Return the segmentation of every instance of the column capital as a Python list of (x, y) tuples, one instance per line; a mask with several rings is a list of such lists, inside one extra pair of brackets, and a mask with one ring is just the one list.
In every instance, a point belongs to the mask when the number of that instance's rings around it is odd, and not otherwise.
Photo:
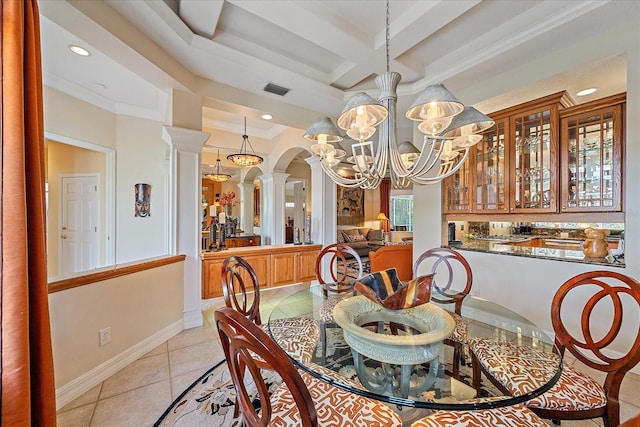
[(305, 160), (310, 166), (312, 170), (322, 167), (320, 158), (315, 156), (312, 156), (305, 159)]
[(286, 180), (290, 175), (290, 174), (278, 172), (270, 172), (272, 173), (267, 173), (260, 176), (259, 177), (260, 180), (264, 183), (285, 184)]
[(237, 185), (239, 189), (244, 190), (251, 190), (256, 187), (254, 183), (251, 183), (239, 182)]
[(211, 134), (191, 129), (169, 126), (163, 126), (163, 130), (162, 135), (163, 139), (170, 147), (179, 151), (197, 153), (201, 153), (202, 148), (210, 136)]

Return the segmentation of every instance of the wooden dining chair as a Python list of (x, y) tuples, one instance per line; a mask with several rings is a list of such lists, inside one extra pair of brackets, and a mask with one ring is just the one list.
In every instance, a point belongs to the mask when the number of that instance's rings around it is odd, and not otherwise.
[[(279, 347), (273, 339), (242, 314), (226, 307), (215, 310), (214, 317), (236, 393), (236, 402), (242, 414), (244, 423), (250, 427), (273, 425), (288, 426), (292, 425), (313, 426), (362, 426), (369, 425), (402, 426), (402, 421), (396, 413), (384, 404), (337, 388), (306, 373), (299, 373), (283, 349)], [(271, 395), (255, 361), (256, 355), (280, 375), (284, 384), (275, 390)], [(248, 374), (257, 388), (257, 396), (251, 396), (247, 389)]]
[(339, 295), (352, 292), (354, 283), (363, 276), (363, 264), (361, 258), (354, 249), (345, 244), (339, 243), (334, 243), (323, 248), (316, 259), (315, 266), (315, 272), (317, 280), (322, 286), (323, 296), (327, 297), (330, 295)]
[(404, 282), (408, 282), (413, 278), (412, 274), (413, 260), (413, 245), (390, 245), (379, 248), (375, 251), (369, 252), (370, 268), (371, 272), (376, 272), (386, 270), (391, 268), (395, 268), (399, 279)]
[(448, 310), (454, 319), (456, 326), (449, 339), (444, 342), (454, 347), (453, 375), (458, 378), (460, 365), (466, 358), (467, 324), (461, 314), (463, 300), (471, 291), (473, 283), (473, 276), (471, 268), (467, 260), (457, 251), (447, 248), (438, 247), (430, 249), (419, 255), (413, 265), (413, 277), (417, 278), (420, 274), (433, 273), (431, 301), (447, 306), (453, 306)]
[[(569, 279), (555, 293), (551, 307), (551, 318), (555, 334), (555, 343), (562, 357), (567, 351), (581, 363), (604, 374), (604, 383), (600, 383), (574, 365), (564, 363), (560, 377), (550, 390), (539, 396), (527, 401), (526, 406), (543, 418), (550, 419), (559, 425), (559, 420), (588, 419), (602, 417), (605, 427), (618, 427), (620, 418), (619, 397), (620, 386), (626, 373), (640, 361), (640, 283), (634, 279), (615, 271), (593, 271), (577, 275)], [(504, 352), (504, 343), (488, 339), (469, 342), (475, 364), (488, 376), (514, 395), (522, 395), (539, 385), (540, 368), (546, 367), (543, 359), (538, 367), (528, 356), (520, 361)], [(634, 332), (633, 342), (624, 343), (625, 354), (611, 348), (621, 330)], [(522, 354), (532, 350), (512, 343), (515, 348), (509, 352)], [(504, 371), (503, 366), (509, 366), (509, 373)]]
[[(268, 334), (269, 330), (283, 342), (288, 342), (287, 352), (293, 357), (304, 362), (312, 359), (314, 350), (319, 339), (319, 327), (313, 319), (303, 318), (291, 318), (279, 319), (270, 325), (261, 323), (260, 306), (260, 288), (256, 273), (246, 260), (238, 256), (232, 256), (224, 259), (221, 271), (221, 280), (226, 307), (234, 310), (259, 327)], [(256, 365), (263, 369), (270, 369), (270, 366), (259, 357), (256, 357)], [(239, 406), (237, 404), (234, 409), (234, 418), (238, 415)]]

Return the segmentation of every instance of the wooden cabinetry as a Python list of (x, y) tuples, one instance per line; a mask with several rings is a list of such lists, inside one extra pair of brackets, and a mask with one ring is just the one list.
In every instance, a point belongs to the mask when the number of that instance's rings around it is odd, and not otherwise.
[(497, 124), (482, 134), (483, 138), (471, 151), (466, 166), (443, 182), (444, 213), (467, 213), (490, 214), (523, 213), (557, 213), (558, 188), (557, 179), (559, 164), (558, 152), (559, 130), (559, 111), (569, 105), (565, 92), (561, 92), (497, 112), (490, 115)]
[(261, 239), (259, 235), (252, 235), (250, 236), (243, 236), (227, 237), (225, 240), (225, 244), (227, 248), (231, 248), (251, 246), (260, 246)]
[(202, 252), (202, 298), (206, 299), (222, 296), (221, 271), (224, 260), (231, 256), (241, 256), (250, 264), (255, 271), (261, 287), (264, 288), (314, 280), (315, 276), (315, 261), (321, 249), (321, 245), (279, 245), (275, 246), (254, 246), (235, 248), (217, 252)]
[(577, 106), (561, 112), (561, 149), (563, 154), (561, 168), (561, 212), (591, 212), (596, 211), (617, 212), (622, 211), (622, 180), (623, 140), (624, 136), (623, 125), (625, 94), (620, 94), (590, 103)]

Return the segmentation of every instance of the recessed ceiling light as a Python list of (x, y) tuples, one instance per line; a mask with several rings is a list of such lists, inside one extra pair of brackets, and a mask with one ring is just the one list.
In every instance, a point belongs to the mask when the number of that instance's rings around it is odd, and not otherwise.
[(262, 119), (267, 120), (272, 120), (273, 118), (273, 116), (269, 114), (264, 114), (260, 117), (262, 117)]
[(90, 54), (90, 52), (86, 49), (82, 47), (75, 45), (69, 45), (69, 49), (74, 53), (81, 56), (89, 56)]
[(592, 94), (598, 90), (595, 88), (589, 88), (587, 89), (582, 90), (578, 92), (577, 92), (576, 96), (584, 96)]

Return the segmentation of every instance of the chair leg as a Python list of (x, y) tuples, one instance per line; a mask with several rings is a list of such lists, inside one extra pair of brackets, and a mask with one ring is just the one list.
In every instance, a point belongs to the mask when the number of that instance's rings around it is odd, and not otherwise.
[(472, 357), (473, 387), (476, 391), (476, 396), (481, 398), (481, 375), (482, 375), (480, 363), (478, 359), (472, 353)]

